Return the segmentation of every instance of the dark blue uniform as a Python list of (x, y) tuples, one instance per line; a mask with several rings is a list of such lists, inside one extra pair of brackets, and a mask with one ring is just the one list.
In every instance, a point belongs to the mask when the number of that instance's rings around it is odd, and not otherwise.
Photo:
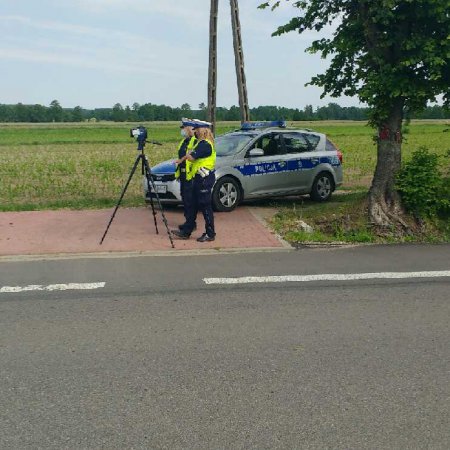
[[(193, 180), (186, 181), (186, 162), (184, 161), (179, 165), (180, 171), (180, 191), (183, 204), (185, 223), (179, 226), (180, 230), (185, 231), (186, 224), (188, 220), (188, 214), (193, 208), (192, 201), (193, 203)], [(189, 142), (190, 142), (191, 138), (187, 137), (179, 149), (178, 154), (178, 159), (182, 159), (186, 155)], [(194, 223), (194, 229), (196, 226), (195, 221)]]
[[(211, 237), (215, 237), (214, 219), (212, 207), (212, 190), (215, 180), (215, 171), (211, 170), (208, 176), (203, 177), (199, 174), (196, 174), (193, 180), (192, 208), (189, 209), (186, 225), (184, 228), (185, 233), (191, 234), (195, 225), (198, 211), (202, 212), (205, 222), (206, 230), (206, 234)], [(211, 156), (212, 152), (212, 147), (207, 141), (200, 141), (195, 149), (190, 155), (195, 159), (205, 158)]]

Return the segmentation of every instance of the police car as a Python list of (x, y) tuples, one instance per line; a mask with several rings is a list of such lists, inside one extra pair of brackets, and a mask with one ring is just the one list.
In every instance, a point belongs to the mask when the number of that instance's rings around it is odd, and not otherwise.
[[(217, 156), (216, 167), (216, 180), (212, 194), (213, 207), (217, 211), (231, 211), (241, 202), (245, 200), (284, 196), (309, 194), (312, 200), (322, 202), (329, 199), (333, 191), (343, 183), (342, 154), (338, 149), (324, 134), (305, 129), (288, 129), (284, 120), (274, 122), (254, 122), (244, 123), (240, 129), (217, 137), (215, 143)], [(172, 160), (158, 164), (151, 169), (156, 191), (162, 203), (181, 203), (181, 199), (179, 182), (175, 178), (175, 164)], [(144, 191), (148, 201), (147, 185), (144, 181)]]

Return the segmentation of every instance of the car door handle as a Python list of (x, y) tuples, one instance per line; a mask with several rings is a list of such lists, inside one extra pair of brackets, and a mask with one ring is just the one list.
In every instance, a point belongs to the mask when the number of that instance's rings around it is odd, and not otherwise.
[(317, 163), (319, 162), (319, 158), (311, 158), (310, 160), (312, 161), (310, 162)]

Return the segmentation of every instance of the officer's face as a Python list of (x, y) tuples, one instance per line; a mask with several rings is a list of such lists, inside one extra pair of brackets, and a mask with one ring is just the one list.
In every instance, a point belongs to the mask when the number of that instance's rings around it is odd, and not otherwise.
[(186, 136), (190, 137), (194, 136), (193, 128), (191, 127), (184, 127), (185, 133), (186, 131)]

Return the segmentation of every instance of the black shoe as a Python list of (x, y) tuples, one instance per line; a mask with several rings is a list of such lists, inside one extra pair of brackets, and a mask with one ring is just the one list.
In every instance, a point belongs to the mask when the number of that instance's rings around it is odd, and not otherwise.
[[(187, 224), (182, 224), (178, 226), (178, 228), (181, 232), (182, 231), (185, 229), (186, 225)], [(193, 230), (194, 232), (197, 228), (196, 224), (195, 223)]]
[(201, 237), (197, 238), (197, 241), (200, 242), (208, 242), (213, 241), (215, 240), (215, 236), (210, 236), (206, 233), (204, 233)]
[(184, 240), (186, 240), (190, 238), (190, 234), (184, 232), (179, 230), (172, 230), (172, 234), (178, 238)]

